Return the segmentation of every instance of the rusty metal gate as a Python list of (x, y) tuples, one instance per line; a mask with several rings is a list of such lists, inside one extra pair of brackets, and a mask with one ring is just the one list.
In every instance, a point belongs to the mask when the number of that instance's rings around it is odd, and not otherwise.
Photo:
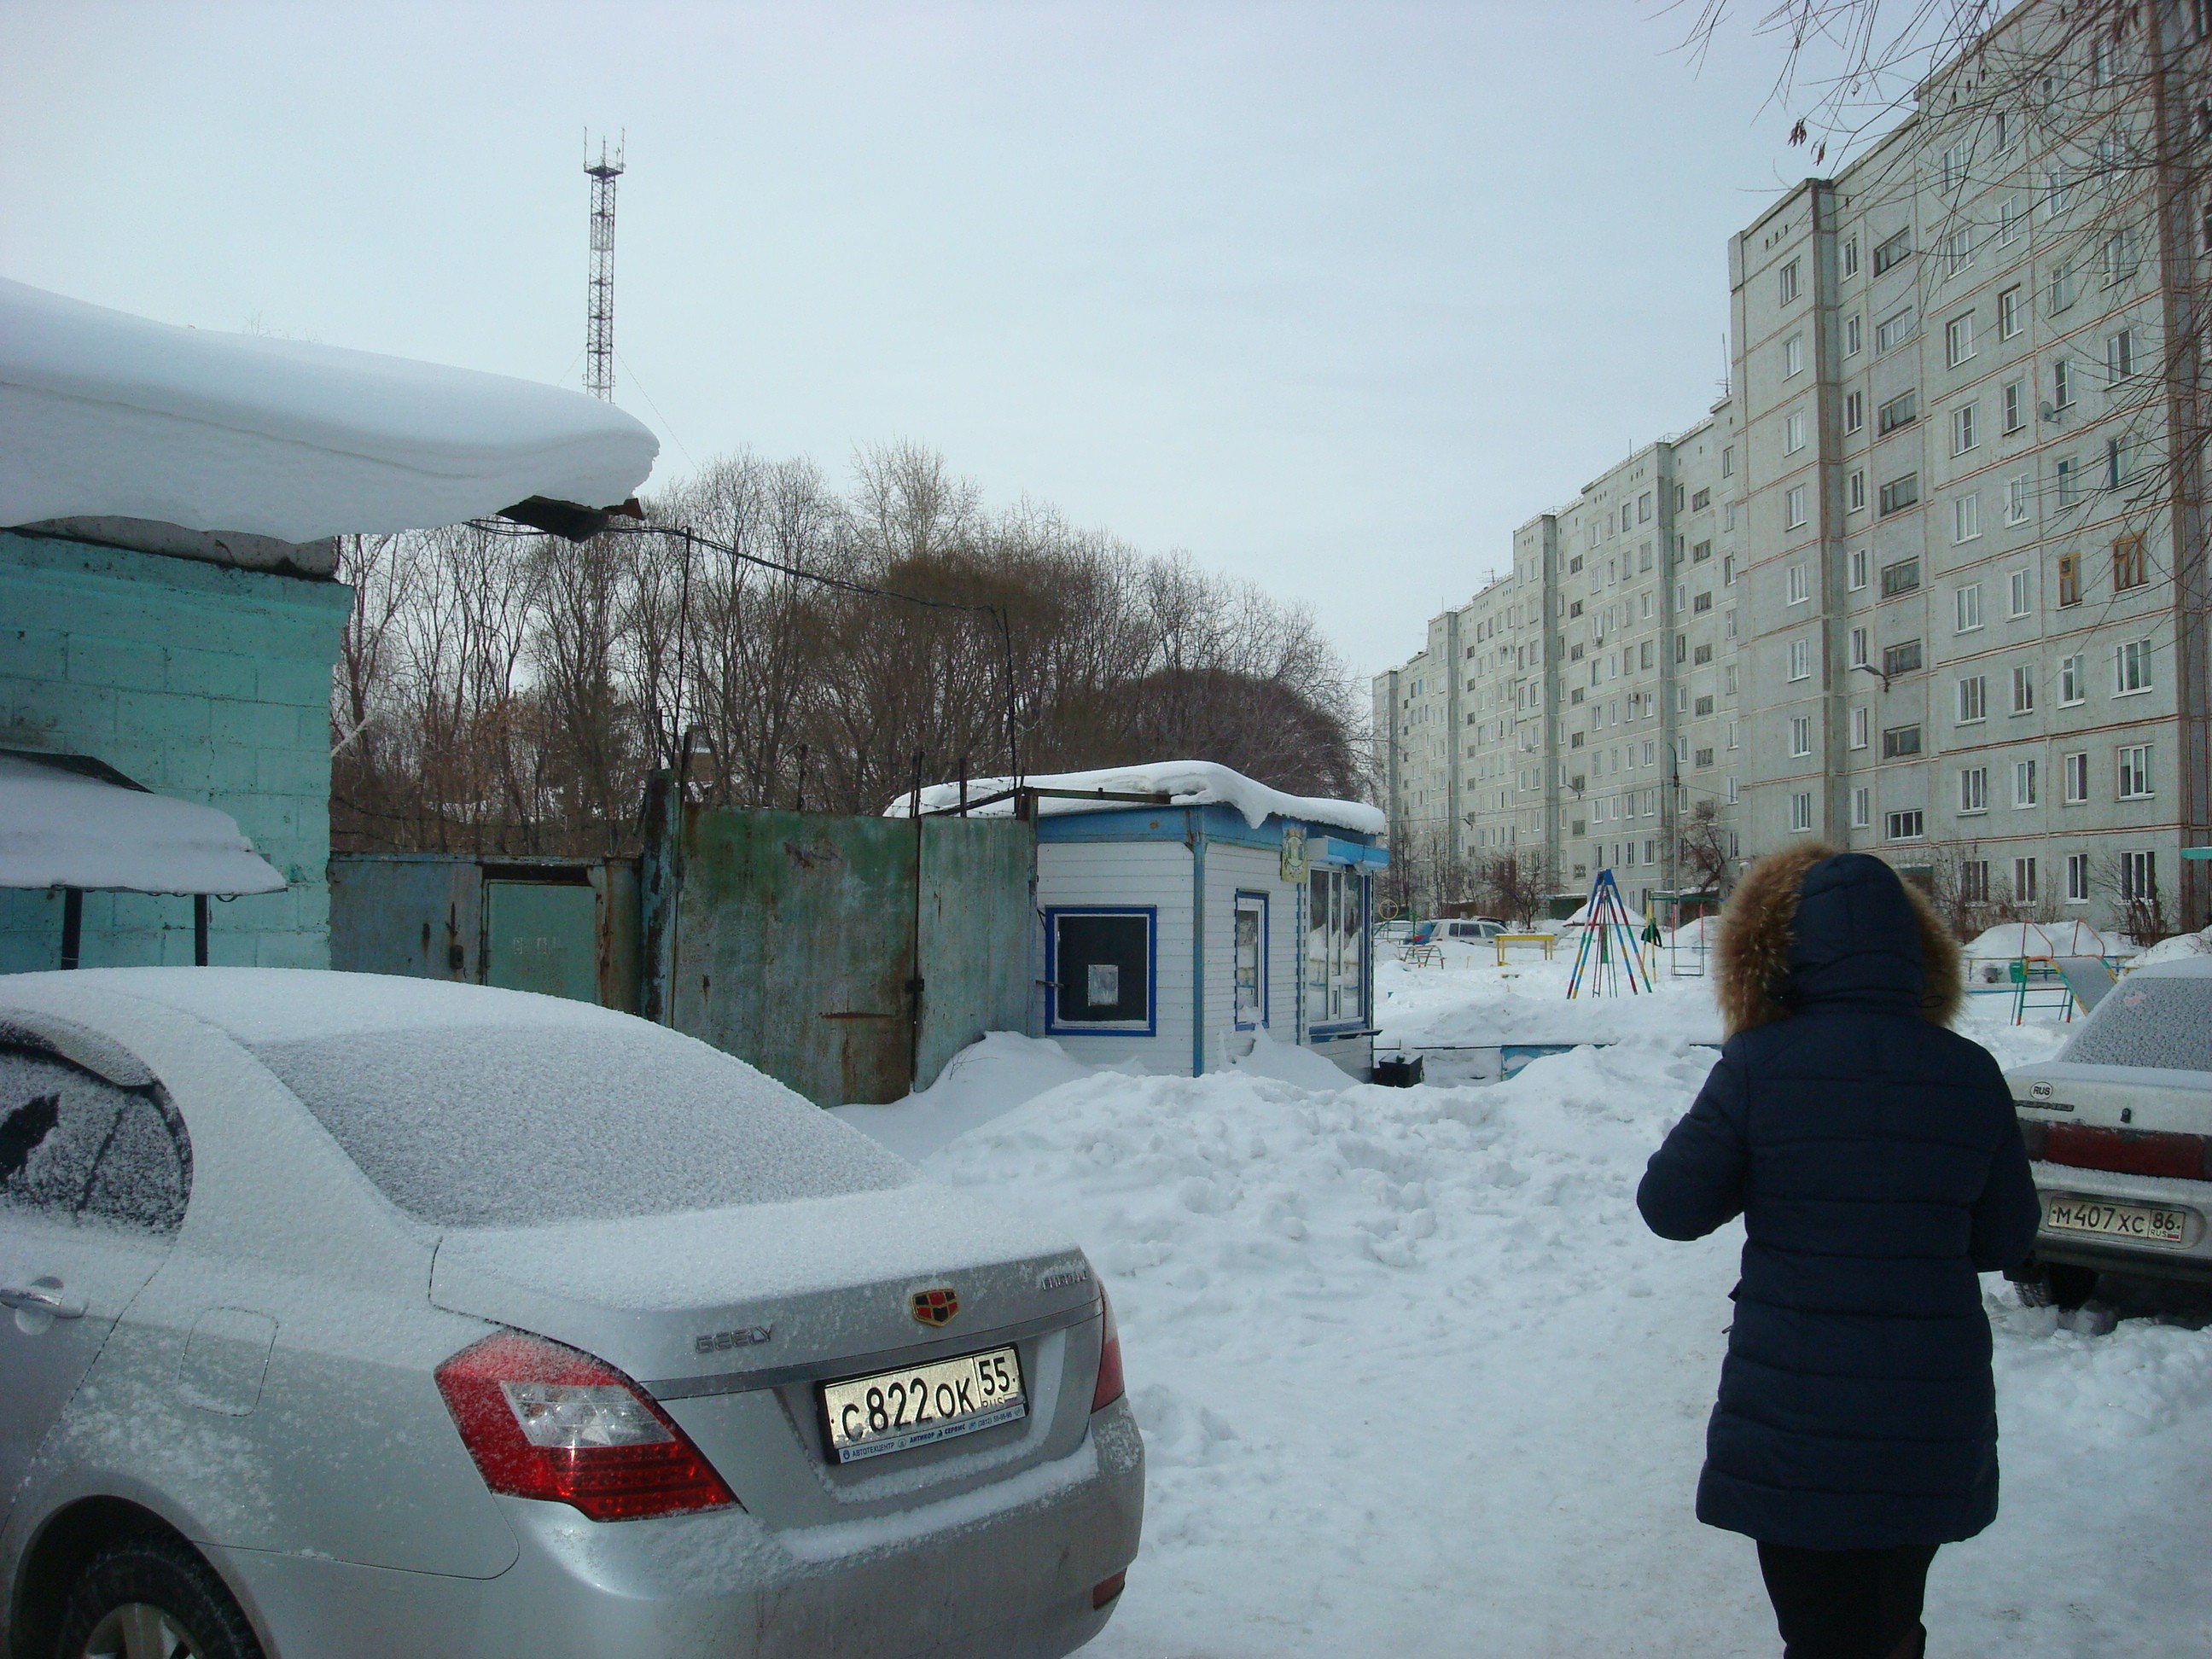
[[(889, 1102), (933, 1080), (948, 1058), (989, 1029), (1026, 1030), (1030, 992), (1035, 828), (1018, 820), (938, 818), (910, 820), (689, 806), (670, 911), (659, 927), (647, 920), (646, 1012), (755, 1065), (820, 1104)], [(655, 879), (647, 854), (648, 913)]]

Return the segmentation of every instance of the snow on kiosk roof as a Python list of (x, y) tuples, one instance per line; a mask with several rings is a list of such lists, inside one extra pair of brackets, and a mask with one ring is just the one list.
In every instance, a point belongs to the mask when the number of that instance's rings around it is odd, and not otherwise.
[[(1065, 794), (1040, 794), (1035, 806), (1040, 816), (1128, 810), (1132, 803), (1109, 798), (1117, 795), (1167, 795), (1170, 805), (1176, 808), (1218, 805), (1233, 806), (1255, 830), (1271, 816), (1379, 836), (1388, 829), (1384, 812), (1364, 803), (1291, 794), (1258, 783), (1223, 765), (1194, 761), (1173, 761), (1060, 774), (1024, 775), (1018, 782), (1024, 789), (1102, 793), (1108, 799), (1087, 799)], [(1013, 814), (1016, 780), (1000, 777), (970, 780), (966, 788), (969, 799), (990, 803), (970, 808), (969, 817), (1006, 817)], [(920, 793), (923, 815), (958, 810), (962, 787), (956, 783), (925, 787)], [(884, 809), (884, 817), (908, 817), (912, 810), (912, 796), (902, 796)]]
[(306, 543), (340, 535), (429, 527), (495, 514), (538, 498), (596, 509), (628, 501), (649, 474), (659, 442), (643, 424), (611, 404), (558, 387), (364, 351), (167, 325), (0, 279), (0, 527), (86, 518), (123, 518)]

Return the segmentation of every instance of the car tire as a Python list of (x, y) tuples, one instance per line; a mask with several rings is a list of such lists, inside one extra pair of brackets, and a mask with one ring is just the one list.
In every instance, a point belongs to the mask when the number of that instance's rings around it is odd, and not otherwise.
[(206, 1562), (183, 1540), (167, 1534), (149, 1533), (123, 1539), (100, 1551), (82, 1568), (69, 1595), (54, 1650), (55, 1659), (264, 1659), (263, 1651), (239, 1605)]
[(2094, 1268), (2064, 1263), (2051, 1263), (2045, 1269), (2052, 1304), (2063, 1310), (2070, 1311), (2078, 1309), (2090, 1299), (2096, 1289), (2099, 1274)]

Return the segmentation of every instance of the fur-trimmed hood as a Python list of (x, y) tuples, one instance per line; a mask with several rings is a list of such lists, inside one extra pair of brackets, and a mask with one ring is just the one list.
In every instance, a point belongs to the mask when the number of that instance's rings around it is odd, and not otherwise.
[(1918, 1008), (1930, 1022), (1948, 1026), (1963, 999), (1961, 950), (1925, 897), (1880, 859), (1815, 842), (1757, 860), (1739, 884), (1721, 916), (1715, 952), (1715, 989), (1729, 1035), (1786, 1018), (1807, 1003), (1827, 1000)]

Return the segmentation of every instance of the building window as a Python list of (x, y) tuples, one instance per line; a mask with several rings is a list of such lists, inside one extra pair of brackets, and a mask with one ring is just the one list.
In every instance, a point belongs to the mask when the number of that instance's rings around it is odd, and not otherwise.
[(2152, 642), (2146, 639), (2124, 642), (2114, 647), (2115, 695), (2124, 696), (2146, 692), (2152, 689)]
[(1854, 750), (1865, 750), (1869, 745), (1869, 709), (1862, 704), (1850, 709), (1849, 729), (1849, 746)]
[(2015, 808), (2030, 808), (2038, 805), (2038, 762), (2032, 758), (2015, 762), (2014, 767), (2014, 793), (2013, 804)]
[(1367, 1011), (1362, 958), (1365, 932), (1365, 882), (1358, 872), (1331, 866), (1310, 870), (1307, 939), (1308, 1019), (1310, 1025), (1364, 1023)]
[(1154, 981), (1156, 911), (1146, 908), (1121, 911), (1053, 910), (1048, 913), (1054, 953), (1048, 978), (1053, 982), (1053, 1028), (1149, 1032), (1155, 1028)]
[(1922, 748), (1921, 727), (1917, 724), (1885, 729), (1882, 738), (1882, 757), (1884, 760), (1905, 758), (1920, 754)]
[(2139, 263), (2134, 231), (2123, 228), (2108, 234), (2101, 246), (2100, 257), (2101, 277), (2104, 286), (2110, 287), (2128, 280), (2136, 273)]
[(2124, 592), (2146, 585), (2149, 580), (2144, 538), (2139, 533), (2119, 538), (2114, 542), (2112, 549), (2113, 586), (2116, 592)]
[(2077, 552), (2060, 555), (2058, 561), (2057, 604), (2060, 608), (2068, 608), (2081, 604), (2081, 556)]
[(2155, 854), (2148, 850), (2123, 852), (2120, 856), (2121, 896), (2124, 901), (2151, 902), (2156, 899)]
[(1954, 501), (1954, 544), (1962, 544), (1979, 538), (1981, 534), (1978, 511), (1978, 495), (1966, 495)]
[(1692, 600), (1692, 615), (1703, 614), (1710, 611), (1712, 600), (1711, 593), (1708, 591), (1697, 594)]
[(1911, 253), (1911, 232), (1908, 227), (1899, 231), (1875, 246), (1873, 254), (1873, 275), (1878, 277)]
[[(1858, 314), (1854, 313), (1846, 317), (1844, 323), (1844, 354), (1847, 358), (1856, 355), (1862, 348), (1862, 319)], [(2208, 223), (2212, 223), (2212, 206), (2208, 206)]]
[(1711, 494), (1710, 487), (1697, 491), (1690, 497), (1690, 509), (1694, 512), (1705, 510), (1710, 507)]
[(1808, 791), (1792, 793), (1790, 830), (1796, 833), (1810, 831), (1813, 821), (1812, 795)]
[(2016, 284), (2001, 292), (1997, 299), (1998, 329), (2000, 339), (2009, 339), (2017, 336), (2021, 328), (2021, 287)]
[(2063, 410), (2071, 408), (2074, 400), (2070, 360), (2063, 356), (2054, 361), (2052, 367), (2052, 402), (2055, 410)]
[(1801, 373), (1803, 368), (1803, 336), (1796, 334), (1784, 342), (1784, 379), (1791, 378)]
[(1851, 793), (1850, 822), (1853, 828), (1864, 829), (1870, 825), (1870, 789), (1862, 787), (1853, 789)]
[(1956, 276), (1972, 264), (1972, 226), (1961, 225), (1951, 232), (1945, 240), (1944, 248), (1947, 280)]
[(2034, 707), (2034, 672), (2031, 666), (2015, 665), (2011, 672), (2012, 694), (2012, 712), (2015, 716), (2033, 713)]
[(1954, 591), (1954, 631), (1960, 633), (1977, 630), (1984, 627), (1981, 585), (1978, 582), (1962, 586)]
[(1939, 164), (1940, 190), (1947, 195), (1957, 191), (1966, 179), (1967, 145), (1961, 143), (1945, 149), (1941, 155)]
[(1787, 573), (1788, 605), (1794, 605), (1808, 602), (1810, 597), (1808, 568), (1803, 562), (1789, 566)]
[(2032, 607), (2029, 571), (2025, 568), (2008, 573), (2008, 588), (2009, 617), (2016, 619), (2027, 616)]
[(1859, 258), (1857, 238), (1854, 235), (1844, 239), (1840, 250), (1841, 276), (1847, 279), (1857, 272)]
[(2117, 753), (2117, 794), (2121, 800), (2147, 799), (2152, 796), (2151, 744), (2119, 745)]
[(1735, 447), (1731, 445), (1723, 447), (1721, 456), (1721, 474), (1724, 478), (1732, 476), (1735, 470)]
[(1846, 436), (1855, 434), (1863, 428), (1863, 400), (1862, 392), (1853, 390), (1846, 393), (1844, 401), (1844, 431)]
[(1788, 660), (1788, 678), (1792, 683), (1809, 678), (1809, 641), (1801, 639), (1790, 641)]
[(1969, 312), (1948, 321), (1945, 331), (1947, 367), (1957, 368), (1976, 356), (1973, 335), (1972, 313)]
[(1811, 717), (1807, 715), (1793, 716), (1790, 721), (1790, 756), (1800, 758), (1808, 757), (1812, 753)]
[(2087, 854), (2069, 854), (2066, 860), (2066, 898), (2069, 902), (2087, 902), (2090, 896), (2090, 860)]
[(2008, 525), (2017, 526), (2027, 522), (2029, 516), (2033, 483), (2032, 474), (2021, 473), (2008, 480), (2006, 486), (2006, 519)]
[(1886, 820), (1886, 839), (1892, 841), (1917, 840), (1924, 836), (1924, 813), (1921, 809), (1888, 812)]
[(1798, 485), (1791, 488), (1787, 493), (1785, 500), (1786, 515), (1786, 527), (1792, 529), (1804, 526), (1808, 521), (1808, 490), (1805, 485)]
[(1920, 585), (1920, 565), (1917, 557), (1897, 562), (1883, 568), (1881, 574), (1881, 594), (1885, 599), (1917, 590)]
[(1984, 767), (1961, 769), (1959, 775), (1960, 812), (1963, 815), (1984, 814), (1987, 810), (1987, 769)]
[(1799, 286), (1800, 260), (1793, 258), (1782, 266), (1779, 272), (1779, 303), (1784, 305), (1793, 303), (1798, 296)]
[(2081, 495), (2079, 464), (2077, 459), (2070, 456), (2057, 459), (2055, 467), (2057, 506), (2063, 510), (2078, 503)]
[(2135, 350), (2132, 329), (2123, 329), (2109, 336), (2106, 340), (2108, 381), (2117, 386), (2135, 374)]
[(1990, 866), (1987, 860), (1966, 860), (1959, 864), (1959, 893), (1961, 902), (1969, 904), (1986, 904), (1989, 901), (1990, 882)]
[(1863, 627), (1851, 629), (1850, 635), (1850, 666), (1856, 668), (1868, 665), (1869, 662), (1867, 629)]
[(2037, 902), (2037, 860), (2032, 856), (2014, 858), (2013, 864), (2012, 900), (2017, 905), (2032, 905)]
[(1849, 571), (1848, 587), (1853, 591), (1863, 590), (1868, 585), (1869, 554), (1867, 549), (1852, 550), (1849, 556)]
[(1986, 677), (1978, 675), (1960, 678), (1956, 684), (1957, 724), (1980, 723), (1986, 718)]
[(1865, 476), (1863, 469), (1855, 469), (1847, 477), (1847, 511), (1863, 511), (1866, 504)]
[(2062, 707), (2078, 705), (2086, 700), (2085, 657), (2076, 653), (2062, 659), (2059, 672)]
[(2054, 316), (2071, 307), (2078, 294), (2077, 275), (2070, 261), (2059, 261), (2050, 268), (2047, 288), (2047, 310)]
[(1909, 390), (1881, 404), (1877, 412), (1878, 435), (1886, 434), (1911, 422), (1917, 416), (1917, 393)]
[(1807, 425), (1804, 410), (1792, 411), (1786, 418), (1784, 432), (1784, 453), (1794, 453), (1804, 447), (1807, 441)]
[(1954, 455), (1961, 454), (1977, 447), (1977, 405), (1968, 403), (1952, 410), (1952, 433), (1953, 452)]
[(1881, 485), (1880, 492), (1880, 514), (1887, 515), (1916, 505), (1919, 500), (1919, 486), (1916, 472)]
[(2085, 750), (2062, 755), (2063, 804), (2069, 805), (2085, 804), (2088, 798), (2089, 754)]
[(1884, 354), (1910, 337), (1913, 330), (1914, 314), (1912, 308), (1908, 306), (1893, 313), (1877, 325), (1875, 350)]
[(1919, 672), (1923, 665), (1922, 642), (1915, 640), (1884, 647), (1882, 668), (1885, 678), (1893, 678), (1905, 674)]

